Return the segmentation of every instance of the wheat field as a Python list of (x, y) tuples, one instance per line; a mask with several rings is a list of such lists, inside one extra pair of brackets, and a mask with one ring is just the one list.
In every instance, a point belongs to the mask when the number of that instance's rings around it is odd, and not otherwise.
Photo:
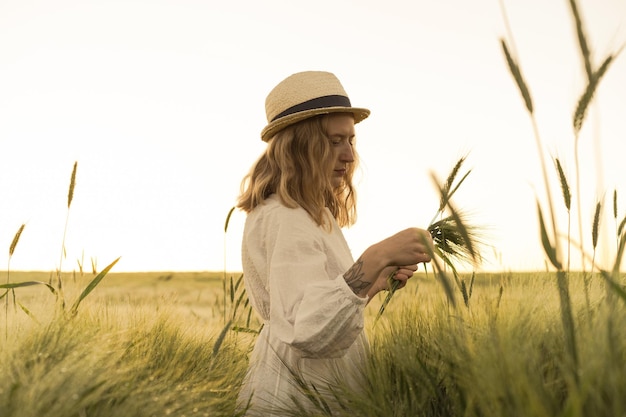
[[(473, 276), (468, 303), (458, 302), (455, 308), (433, 275), (421, 273), (394, 297), (381, 319), (376, 320), (377, 310), (384, 300), (382, 295), (369, 304), (366, 324), (372, 348), (362, 393), (349, 392), (338, 382), (334, 388), (341, 399), (345, 415), (374, 416), (544, 416), (575, 415), (614, 416), (626, 413), (623, 389), (626, 385), (626, 337), (624, 304), (607, 297), (606, 286), (598, 275), (585, 282), (582, 276), (572, 275), (570, 284), (578, 350), (578, 363), (573, 363), (565, 346), (556, 278), (552, 272), (481, 274)], [(260, 325), (254, 318), (249, 321), (247, 307), (233, 309), (242, 288), (236, 288), (237, 274), (211, 273), (111, 273), (70, 318), (59, 314), (56, 303), (43, 287), (16, 294), (17, 307), (11, 305), (0, 327), (4, 338), (0, 366), (0, 415), (5, 416), (235, 416), (237, 388), (247, 367), (247, 356), (256, 335), (236, 328), (258, 329)], [(90, 276), (65, 278), (66, 295), (77, 294)], [(15, 278), (45, 278), (45, 273), (14, 273)], [(322, 405), (313, 415), (326, 415)], [(461, 277), (469, 284), (471, 276)], [(294, 408), (293, 415), (304, 415)], [(19, 303), (31, 313), (26, 315)], [(235, 319), (228, 327), (225, 320)]]
[[(537, 146), (546, 194), (537, 198), (538, 242), (545, 254), (546, 271), (481, 273), (478, 265), (471, 274), (455, 269), (457, 254), (474, 262), (481, 258), (473, 241), (475, 228), (451, 204), (450, 198), (467, 174), (455, 185), (457, 166), (440, 189), (442, 203), (434, 219), (436, 244), (430, 269), (420, 271), (401, 291), (378, 295), (366, 308), (366, 328), (372, 351), (362, 372), (361, 390), (351, 390), (339, 380), (329, 381), (327, 387), (304, 387), (311, 402), (307, 412), (296, 406), (284, 412), (286, 416), (405, 416), (490, 417), (514, 416), (549, 417), (626, 417), (626, 288), (621, 266), (626, 246), (626, 220), (618, 203), (617, 190), (612, 191), (615, 255), (611, 265), (603, 269), (595, 265), (600, 207), (610, 205), (610, 201), (596, 201), (591, 236), (572, 236), (570, 224), (582, 230), (580, 175), (578, 163), (580, 133), (599, 83), (622, 49), (593, 63), (576, 0), (569, 0), (587, 83), (572, 112), (573, 145), (576, 162), (574, 178), (567, 178), (558, 159), (551, 157), (555, 170), (550, 170), (535, 112), (534, 99), (515, 50), (512, 33), (501, 39), (502, 54), (521, 97), (521, 108), (527, 112)], [(114, 261), (102, 270), (64, 272), (64, 241), (57, 270), (48, 272), (11, 271), (11, 260), (25, 225), (20, 225), (9, 247), (7, 269), (0, 273), (0, 301), (4, 304), (0, 316), (0, 417), (76, 417), (237, 416), (237, 394), (248, 364), (248, 356), (262, 325), (248, 304), (241, 272), (194, 272), (116, 273)], [(582, 271), (570, 270), (569, 255), (572, 250), (581, 251)], [(69, 219), (77, 167), (74, 163), (67, 200)], [(321, 388), (334, 394), (333, 412), (319, 392)], [(552, 188), (558, 183), (561, 197)]]

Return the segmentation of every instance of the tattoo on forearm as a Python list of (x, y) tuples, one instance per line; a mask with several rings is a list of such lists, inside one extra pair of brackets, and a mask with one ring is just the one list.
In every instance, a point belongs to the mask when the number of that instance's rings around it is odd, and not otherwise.
[(359, 292), (369, 287), (371, 283), (363, 280), (364, 274), (362, 271), (363, 261), (359, 258), (351, 268), (344, 274), (344, 278), (349, 286), (355, 294), (359, 294)]

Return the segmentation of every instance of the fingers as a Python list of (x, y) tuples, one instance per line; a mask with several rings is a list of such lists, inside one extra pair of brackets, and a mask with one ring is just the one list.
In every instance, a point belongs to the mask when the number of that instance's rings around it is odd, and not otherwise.
[(408, 265), (410, 266), (405, 266), (399, 267), (395, 273), (393, 278), (397, 280), (402, 282), (406, 282), (407, 280), (413, 276), (417, 269), (417, 265)]
[(381, 253), (388, 266), (395, 265), (411, 265), (429, 262), (434, 254), (432, 238), (427, 230), (416, 228), (408, 228), (380, 242), (376, 246), (377, 252)]
[(422, 252), (424, 253), (420, 253), (417, 255), (418, 259), (418, 263), (429, 263), (432, 259), (431, 255), (427, 252)]
[(396, 290), (397, 290), (401, 289), (406, 286), (406, 281), (399, 281), (399, 283), (397, 287), (396, 286)]
[(431, 256), (434, 252), (434, 243), (430, 234), (428, 231), (422, 229), (418, 229), (420, 243), (418, 246), (420, 252), (419, 256), (421, 261), (417, 263), (426, 262), (431, 262)]
[[(395, 290), (400, 289), (404, 287), (410, 277), (407, 276), (402, 274), (397, 275), (393, 278), (395, 282)], [(386, 290), (390, 290), (392, 287), (390, 282), (386, 283), (388, 284)]]
[(414, 273), (418, 270), (418, 264), (411, 264), (413, 265), (398, 266), (392, 278), (397, 281), (396, 290), (402, 288), (406, 286), (408, 280), (413, 277)]
[(416, 253), (417, 263), (430, 262), (431, 260), (431, 256), (434, 252), (433, 251), (433, 241), (430, 233), (426, 230), (418, 228), (409, 229), (415, 238), (415, 246), (414, 246)]

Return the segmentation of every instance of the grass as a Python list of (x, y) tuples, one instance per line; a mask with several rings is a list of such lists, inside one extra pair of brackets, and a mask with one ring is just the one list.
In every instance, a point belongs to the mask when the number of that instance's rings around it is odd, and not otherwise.
[[(339, 405), (333, 416), (422, 416), (426, 417), (575, 416), (626, 416), (623, 388), (626, 384), (626, 292), (620, 267), (626, 247), (626, 217), (620, 216), (616, 189), (613, 194), (616, 257), (610, 270), (594, 266), (603, 201), (595, 201), (590, 248), (579, 237), (578, 248), (593, 268), (577, 272), (570, 270), (571, 204), (575, 200), (580, 223), (579, 166), (571, 183), (559, 160), (554, 157), (556, 180), (560, 183), (568, 226), (564, 234), (557, 225), (560, 210), (549, 189), (552, 182), (535, 117), (531, 93), (511, 39), (501, 41), (504, 58), (530, 117), (544, 177), (547, 201), (537, 198), (538, 229), (548, 265), (545, 272), (460, 273), (444, 257), (435, 274), (418, 273), (390, 304), (384, 293), (376, 297), (366, 311), (365, 328), (373, 348), (363, 372), (362, 390), (352, 392), (340, 380), (330, 387)], [(261, 324), (252, 314), (239, 273), (214, 272), (182, 273), (119, 273), (111, 270), (116, 261), (98, 273), (92, 261), (92, 274), (61, 271), (65, 248), (62, 242), (59, 269), (49, 272), (11, 272), (10, 263), (25, 225), (21, 225), (10, 245), (5, 284), (0, 284), (5, 299), (4, 320), (0, 320), (0, 331), (4, 336), (0, 360), (0, 417), (196, 416), (237, 416), (236, 397), (247, 367), (248, 355)], [(574, 107), (572, 118), (575, 158), (581, 129), (599, 83), (619, 52), (611, 54), (595, 67), (577, 4), (572, 0), (570, 5), (588, 83)], [(449, 213), (442, 218), (455, 220), (461, 249), (471, 249), (467, 225), (450, 203), (450, 197), (467, 175), (454, 185), (460, 163), (440, 187), (442, 202), (434, 223), (447, 206)], [(286, 415), (303, 416), (331, 415), (317, 393), (324, 387), (312, 387), (309, 397), (318, 410), (306, 413), (296, 408)], [(457, 286), (464, 298), (465, 304), (453, 303), (453, 291), (446, 274), (446, 266), (452, 269)], [(73, 167), (68, 196), (68, 216), (74, 192), (77, 163)], [(475, 250), (454, 252), (475, 259)], [(566, 255), (560, 250), (564, 240), (568, 247)]]
[[(626, 408), (619, 390), (626, 381), (626, 331), (615, 326), (626, 318), (623, 304), (615, 307), (606, 302), (604, 285), (601, 280), (593, 280), (589, 290), (592, 306), (587, 307), (583, 287), (583, 274), (570, 276), (572, 306), (576, 336), (586, 342), (579, 346), (580, 365), (575, 378), (571, 372), (573, 368), (564, 339), (560, 317), (560, 299), (550, 273), (476, 274), (475, 279), (475, 300), (470, 309), (451, 307), (444, 292), (433, 278), (423, 275), (398, 294), (377, 326), (367, 326), (372, 344), (372, 356), (364, 373), (366, 377), (363, 392), (357, 394), (340, 391), (346, 411), (333, 415), (386, 416), (503, 416), (513, 415), (536, 416), (582, 415), (607, 416), (624, 415)], [(371, 324), (375, 318), (371, 314), (367, 321)]]
[[(221, 292), (221, 274), (206, 273), (170, 274), (117, 274), (110, 275), (84, 304), (83, 308), (74, 319), (48, 315), (55, 302), (39, 287), (28, 288), (21, 298), (37, 321), (17, 310), (10, 312), (9, 336), (3, 346), (0, 368), (3, 376), (0, 386), (0, 416), (109, 416), (113, 415), (144, 416), (162, 415), (193, 416), (235, 415), (234, 408), (237, 386), (245, 372), (247, 345), (244, 336), (229, 334), (216, 350), (215, 343), (221, 328), (222, 312), (218, 309), (211, 309)], [(78, 292), (84, 286), (80, 279), (65, 280), (66, 292)], [(44, 279), (44, 273), (14, 272), (14, 278), (24, 277)]]
[[(548, 218), (547, 222), (539, 196), (537, 196), (537, 207), (541, 242), (546, 258), (555, 269), (556, 280), (560, 302), (560, 313), (568, 360), (572, 365), (567, 367), (570, 378), (578, 384), (580, 375), (580, 345), (575, 322), (570, 290), (570, 273), (569, 248), (571, 241), (569, 223), (571, 197), (568, 183), (558, 159), (556, 165), (568, 216), (567, 242), (568, 246), (568, 258), (564, 263), (559, 227), (557, 221), (559, 211), (553, 198), (550, 179), (543, 142), (539, 131), (529, 86), (523, 76), (517, 55), (508, 45), (513, 43), (513, 35), (507, 20), (508, 40), (501, 39), (502, 50), (511, 75), (523, 99), (532, 126), (543, 175)], [(580, 250), (583, 276), (587, 273), (586, 263), (588, 249), (583, 231), (581, 199), (579, 152), (578, 148), (582, 126), (600, 83), (610, 66), (621, 52), (621, 48), (603, 59), (597, 69), (591, 59), (592, 54), (588, 42), (583, 20), (576, 0), (569, 0), (571, 15), (575, 25), (579, 49), (587, 80), (587, 84), (574, 107), (572, 118), (575, 167), (575, 197), (577, 204), (579, 238), (578, 245)], [(600, 269), (600, 275), (608, 284), (610, 300), (613, 292), (626, 301), (626, 295), (620, 285), (621, 277), (619, 271), (622, 258), (625, 234), (617, 233), (617, 254), (612, 271)], [(598, 236), (597, 234), (601, 202), (597, 202), (592, 228), (593, 253), (592, 262), (592, 272), (595, 268), (595, 254)], [(588, 280), (585, 284), (585, 293), (588, 293)], [(503, 1), (501, 7), (506, 20)]]
[[(579, 382), (572, 380), (559, 315), (559, 296), (550, 273), (475, 273), (472, 308), (452, 308), (439, 282), (431, 275), (420, 273), (395, 298), (375, 327), (377, 308), (384, 300), (382, 295), (373, 300), (366, 319), (366, 329), (372, 342), (372, 356), (364, 373), (366, 377), (363, 393), (343, 392), (346, 387), (336, 386), (348, 409), (338, 415), (366, 416), (411, 415), (422, 416), (581, 415), (608, 416), (626, 413), (620, 389), (626, 381), (626, 332), (620, 324), (626, 317), (624, 304), (607, 303), (605, 283), (596, 276), (589, 283), (587, 304), (582, 273), (570, 276), (572, 309), (577, 338), (586, 342), (579, 345)], [(209, 273), (111, 273), (86, 301), (73, 320), (47, 314), (54, 303), (41, 287), (30, 287), (20, 296), (38, 322), (17, 310), (10, 310), (9, 337), (0, 356), (0, 416), (94, 416), (119, 415), (234, 416), (237, 387), (243, 377), (254, 334), (228, 331), (215, 350), (223, 325), (221, 272)], [(76, 281), (65, 279), (67, 293), (78, 292), (91, 277), (76, 277)], [(30, 277), (45, 280), (45, 273), (13, 272), (15, 279)]]

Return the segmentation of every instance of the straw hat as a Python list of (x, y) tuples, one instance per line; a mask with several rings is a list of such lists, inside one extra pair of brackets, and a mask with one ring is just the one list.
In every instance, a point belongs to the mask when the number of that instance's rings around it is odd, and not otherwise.
[(346, 92), (337, 77), (332, 73), (320, 71), (306, 71), (291, 75), (278, 84), (267, 96), (265, 104), (268, 123), (261, 133), (262, 141), (269, 141), (277, 132), (286, 127), (308, 118), (321, 114), (338, 113), (353, 113), (356, 124), (368, 117), (370, 113), (369, 109), (352, 107)]

